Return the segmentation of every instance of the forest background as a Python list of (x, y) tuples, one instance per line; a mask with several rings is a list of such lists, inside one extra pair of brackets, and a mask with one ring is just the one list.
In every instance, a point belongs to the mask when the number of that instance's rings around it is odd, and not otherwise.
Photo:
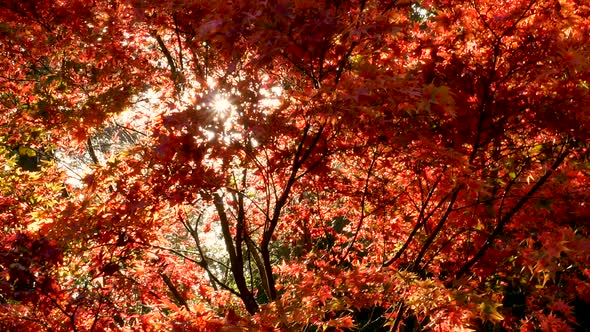
[(586, 0), (425, 0), (421, 1), (327, 0), (154, 1), (150, 0), (0, 0), (0, 331), (237, 331), (241, 330), (360, 331), (588, 331), (590, 294), (590, 158), (590, 8)]

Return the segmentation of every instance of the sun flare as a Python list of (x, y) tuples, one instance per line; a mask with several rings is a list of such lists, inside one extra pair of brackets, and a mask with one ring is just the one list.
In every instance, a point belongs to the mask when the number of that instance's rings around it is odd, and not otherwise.
[(229, 100), (225, 97), (221, 95), (216, 95), (213, 101), (212, 106), (215, 111), (219, 113), (225, 113), (233, 106)]

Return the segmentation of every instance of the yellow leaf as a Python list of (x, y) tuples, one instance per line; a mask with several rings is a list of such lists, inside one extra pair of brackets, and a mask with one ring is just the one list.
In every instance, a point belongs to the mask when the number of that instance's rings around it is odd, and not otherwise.
[(24, 146), (20, 146), (19, 149), (19, 154), (24, 156), (25, 155), (29, 157), (33, 157), (37, 155), (36, 154), (35, 150), (32, 149)]
[(501, 307), (501, 305), (502, 304), (485, 301), (479, 305), (480, 312), (482, 316), (484, 319), (492, 321), (497, 322), (504, 320), (504, 318), (497, 310), (498, 307)]

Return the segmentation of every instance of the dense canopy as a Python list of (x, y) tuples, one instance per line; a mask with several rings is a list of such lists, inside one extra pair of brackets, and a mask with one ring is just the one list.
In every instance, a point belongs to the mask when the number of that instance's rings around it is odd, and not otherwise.
[(452, 331), (587, 331), (590, 300), (590, 7), (586, 0), (384, 0), (238, 0), (232, 1), (188, 0), (1, 0), (0, 5), (0, 275), (0, 331), (237, 331), (244, 330), (325, 331)]

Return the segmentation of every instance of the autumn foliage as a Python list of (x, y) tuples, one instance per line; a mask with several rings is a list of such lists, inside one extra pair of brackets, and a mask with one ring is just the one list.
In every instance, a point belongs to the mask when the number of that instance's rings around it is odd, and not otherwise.
[(166, 1), (144, 0), (0, 0), (0, 208), (0, 331), (239, 331), (244, 330), (329, 331), (587, 331), (590, 308), (590, 5), (584, 0), (496, 0), (446, 1), (306, 0)]

